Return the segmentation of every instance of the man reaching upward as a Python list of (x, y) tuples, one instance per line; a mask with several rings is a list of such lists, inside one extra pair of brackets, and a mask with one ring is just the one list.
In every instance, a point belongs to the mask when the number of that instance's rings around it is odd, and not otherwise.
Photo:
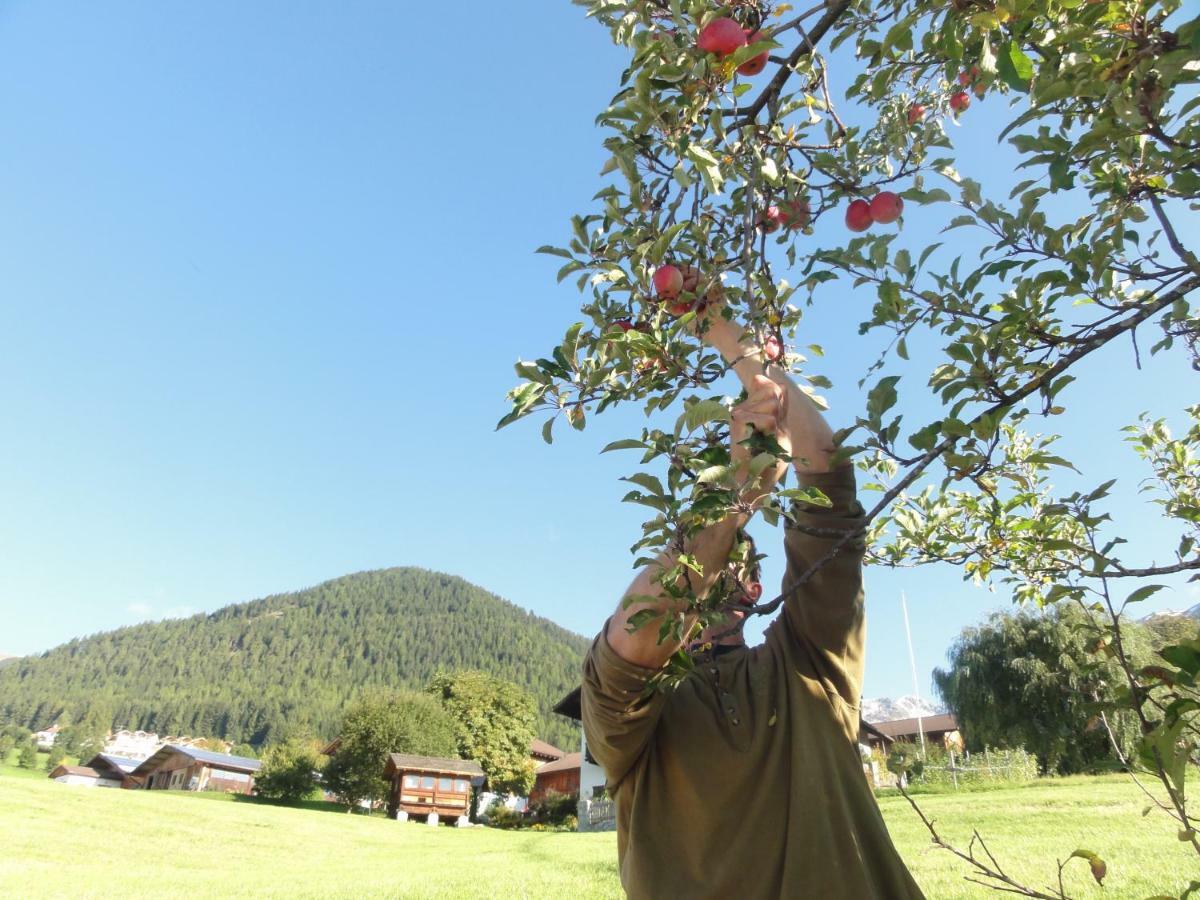
[[(717, 645), (676, 688), (646, 693), (645, 686), (680, 646), (669, 639), (659, 644), (657, 620), (631, 633), (628, 620), (641, 609), (673, 614), (677, 608), (655, 579), (659, 566), (642, 569), (626, 593), (644, 598), (626, 608), (620, 603), (591, 647), (584, 664), (582, 712), (588, 747), (605, 772), (616, 805), (621, 880), (630, 898), (820, 898), (824, 900), (907, 900), (923, 896), (895, 850), (863, 772), (857, 748), (864, 642), (861, 539), (854, 539), (786, 598), (782, 614), (768, 627), (764, 644), (748, 649), (739, 630), (722, 635), (744, 614), (732, 610), (724, 624), (710, 627), (700, 641), (717, 637)], [(712, 314), (704, 337), (733, 367), (749, 396), (733, 410), (731, 429), (733, 465), (744, 468), (750, 454), (741, 444), (752, 428), (772, 435), (792, 458), (801, 485), (818, 487), (831, 501), (829, 508), (801, 503), (796, 524), (785, 527), (785, 592), (796, 585), (811, 564), (827, 556), (839, 536), (862, 526), (863, 512), (856, 499), (853, 468), (833, 465), (834, 435), (814, 404), (779, 367), (767, 366), (738, 326)], [(730, 552), (749, 515), (741, 512), (695, 534), (686, 548), (702, 566), (703, 578), (693, 578), (693, 590), (702, 597), (726, 570)], [(753, 482), (743, 478), (743, 498), (752, 509), (784, 472), (782, 463)], [(675, 559), (664, 554), (658, 565), (669, 568)]]

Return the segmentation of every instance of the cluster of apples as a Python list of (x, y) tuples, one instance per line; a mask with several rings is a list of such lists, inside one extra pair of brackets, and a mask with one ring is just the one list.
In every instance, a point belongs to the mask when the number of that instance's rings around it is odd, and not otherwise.
[[(767, 38), (759, 31), (752, 32), (744, 28), (732, 18), (722, 17), (713, 20), (701, 29), (696, 45), (701, 51), (715, 54), (719, 58), (724, 59), (742, 48)], [(737, 69), (738, 73), (747, 76), (760, 74), (767, 65), (769, 54), (765, 51), (742, 63)]]
[[(957, 76), (958, 83), (963, 88), (971, 87), (976, 97), (982, 99), (986, 93), (986, 86), (980, 79), (980, 69), (976, 66), (972, 66), (970, 70), (962, 72)], [(949, 104), (955, 115), (960, 114), (970, 107), (971, 99), (965, 90), (959, 89), (950, 95)], [(908, 124), (912, 126), (923, 119), (926, 112), (926, 106), (914, 102), (909, 108), (907, 115)]]
[(899, 218), (903, 210), (903, 199), (892, 191), (880, 191), (871, 200), (857, 199), (851, 202), (846, 210), (845, 221), (848, 228), (855, 232), (863, 232), (870, 228), (872, 224), (889, 224)]
[(680, 301), (679, 297), (685, 291), (694, 292), (698, 284), (699, 274), (689, 266), (686, 272), (674, 264), (666, 264), (655, 269), (652, 279), (656, 294), (661, 301), (668, 304), (669, 311), (674, 315), (679, 316), (695, 308), (696, 302)]
[(768, 234), (773, 233), (781, 227), (788, 230), (802, 230), (808, 226), (811, 216), (810, 206), (807, 200), (788, 200), (779, 205), (770, 205), (760, 214), (756, 226)]

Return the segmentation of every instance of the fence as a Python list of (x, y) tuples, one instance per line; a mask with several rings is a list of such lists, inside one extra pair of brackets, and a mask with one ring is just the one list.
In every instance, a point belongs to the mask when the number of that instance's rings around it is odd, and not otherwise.
[(616, 817), (615, 804), (611, 799), (591, 800), (581, 799), (578, 804), (578, 830), (582, 832), (587, 831), (611, 831), (616, 829)]
[[(1039, 773), (1036, 759), (1023, 749), (998, 751), (988, 749), (980, 753), (957, 753), (951, 750), (944, 754), (931, 755), (924, 765), (920, 775), (910, 779), (910, 786), (948, 787), (952, 789), (967, 789), (989, 785), (1022, 783), (1036, 779)], [(876, 761), (871, 764), (870, 769), (876, 787), (896, 787), (897, 777)]]

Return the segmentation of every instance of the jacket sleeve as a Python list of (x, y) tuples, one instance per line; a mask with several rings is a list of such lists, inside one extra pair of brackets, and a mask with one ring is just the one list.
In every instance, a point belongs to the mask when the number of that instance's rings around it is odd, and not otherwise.
[[(792, 652), (801, 654), (811, 666), (811, 671), (829, 694), (840, 698), (848, 709), (841, 711), (856, 734), (864, 668), (865, 626), (862, 567), (865, 549), (861, 535), (847, 541), (832, 558), (826, 559), (841, 536), (864, 525), (864, 510), (857, 500), (853, 467), (847, 465), (830, 472), (801, 476), (800, 485), (819, 488), (831, 501), (830, 508), (797, 501), (794, 521), (785, 526), (786, 569), (782, 589), (787, 594), (783, 622), (775, 625), (776, 637), (788, 643)], [(805, 581), (800, 583), (814, 564), (824, 559), (824, 564)]]
[(607, 641), (607, 621), (585, 657), (581, 695), (582, 722), (589, 751), (605, 772), (610, 790), (617, 789), (651, 741), (666, 699), (662, 691), (646, 692), (646, 684), (658, 671), (635, 665), (621, 658)]

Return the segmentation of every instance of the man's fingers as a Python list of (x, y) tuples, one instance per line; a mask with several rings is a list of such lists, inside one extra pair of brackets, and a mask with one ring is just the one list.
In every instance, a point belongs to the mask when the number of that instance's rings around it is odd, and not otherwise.
[(732, 415), (733, 435), (735, 440), (744, 439), (745, 432), (751, 426), (763, 433), (773, 434), (777, 432), (781, 421), (778, 410), (778, 404), (772, 403), (766, 403), (757, 405), (743, 405), (735, 409)]

